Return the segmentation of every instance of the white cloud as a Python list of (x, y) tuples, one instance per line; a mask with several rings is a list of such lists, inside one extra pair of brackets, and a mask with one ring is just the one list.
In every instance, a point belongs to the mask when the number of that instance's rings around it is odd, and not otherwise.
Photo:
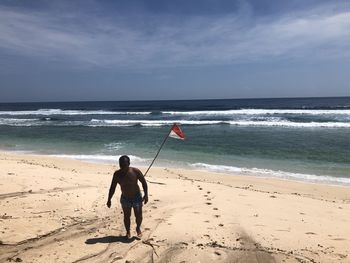
[(0, 51), (5, 53), (7, 49), (18, 54), (33, 57), (39, 57), (50, 60), (67, 62), (71, 64), (86, 67), (134, 67), (141, 68), (186, 65), (231, 64), (252, 62), (277, 59), (306, 59), (310, 60), (327, 59), (342, 59), (350, 57), (350, 12), (346, 11), (336, 13), (328, 12), (329, 7), (267, 20), (253, 18), (249, 11), (220, 17), (188, 17), (181, 20), (175, 17), (153, 16), (145, 16), (143, 21), (152, 22), (153, 27), (143, 27), (124, 22), (131, 18), (115, 19), (100, 17), (84, 17), (72, 14), (62, 16), (43, 13), (22, 12), (4, 8), (0, 8)]

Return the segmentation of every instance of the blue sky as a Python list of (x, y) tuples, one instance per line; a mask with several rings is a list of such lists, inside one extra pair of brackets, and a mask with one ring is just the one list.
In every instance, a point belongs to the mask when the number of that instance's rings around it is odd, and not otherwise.
[(85, 0), (81, 1), (31, 1), (1, 0), (0, 5), (0, 102), (29, 101), (125, 100), (192, 99), (219, 98), (293, 97), (314, 96), (350, 96), (350, 1), (296, 0), (283, 1), (277, 0), (229, 0), (225, 1), (215, 0), (104, 1)]

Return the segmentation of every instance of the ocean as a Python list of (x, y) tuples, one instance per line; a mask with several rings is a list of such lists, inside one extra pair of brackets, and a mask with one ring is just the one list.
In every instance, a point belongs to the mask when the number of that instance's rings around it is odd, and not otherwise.
[(301, 180), (334, 184), (350, 185), (350, 96), (336, 98), (303, 98), (257, 99), (198, 100), (176, 101), (135, 101), (113, 102), (63, 102), (41, 103), (0, 103), (0, 150), (59, 156), (93, 162), (100, 162), (117, 164), (118, 156), (125, 154), (129, 155), (133, 166), (148, 166), (173, 123), (179, 124), (188, 138), (184, 141), (169, 138), (155, 163), (155, 166), (184, 168), (238, 174)]

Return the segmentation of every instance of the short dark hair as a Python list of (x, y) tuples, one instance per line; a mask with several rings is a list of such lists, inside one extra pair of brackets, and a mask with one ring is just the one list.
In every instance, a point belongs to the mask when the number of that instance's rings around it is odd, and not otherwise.
[(124, 161), (122, 160), (127, 160), (129, 164), (130, 162), (130, 158), (126, 155), (124, 155), (119, 158), (119, 162)]

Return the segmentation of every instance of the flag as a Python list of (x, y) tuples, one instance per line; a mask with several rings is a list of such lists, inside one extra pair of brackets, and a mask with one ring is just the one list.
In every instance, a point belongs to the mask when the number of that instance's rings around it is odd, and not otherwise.
[(146, 171), (144, 175), (145, 176), (146, 176), (160, 152), (163, 146), (169, 137), (172, 137), (178, 139), (185, 140), (185, 135), (182, 131), (180, 127), (174, 123), (170, 130), (170, 131), (164, 139), (155, 156), (150, 165)]
[(185, 135), (179, 126), (175, 124), (174, 123), (171, 129), (171, 131), (169, 135), (170, 137), (178, 139), (185, 140)]

